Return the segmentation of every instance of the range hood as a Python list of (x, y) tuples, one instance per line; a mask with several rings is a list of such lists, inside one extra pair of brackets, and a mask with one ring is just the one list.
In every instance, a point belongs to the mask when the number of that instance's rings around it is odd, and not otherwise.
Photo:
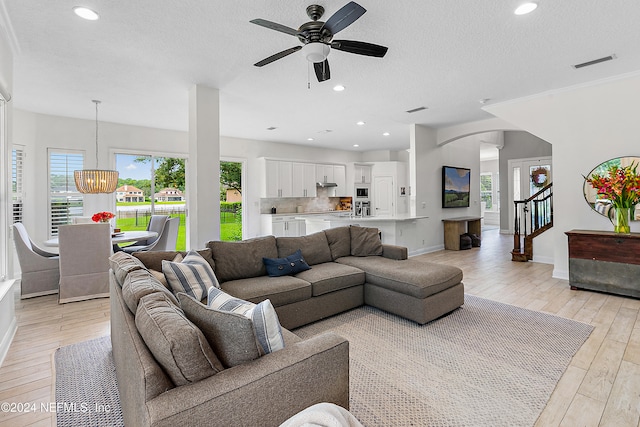
[(318, 182), (316, 183), (317, 187), (325, 188), (332, 187), (337, 187), (337, 185), (336, 183), (322, 182)]

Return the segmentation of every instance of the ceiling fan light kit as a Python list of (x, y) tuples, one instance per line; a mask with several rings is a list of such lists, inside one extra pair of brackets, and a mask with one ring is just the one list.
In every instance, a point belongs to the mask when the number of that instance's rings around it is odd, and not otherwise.
[(327, 57), (332, 48), (346, 52), (365, 56), (384, 57), (387, 51), (387, 47), (359, 41), (341, 40), (333, 40), (333, 36), (350, 25), (363, 15), (367, 11), (357, 3), (351, 1), (336, 12), (325, 22), (319, 21), (325, 10), (321, 5), (309, 5), (306, 10), (307, 14), (312, 21), (303, 24), (296, 30), (287, 26), (263, 19), (254, 19), (249, 22), (296, 37), (304, 46), (295, 46), (270, 56), (254, 64), (259, 68), (298, 51), (302, 49), (307, 60), (314, 64), (314, 68), (318, 81), (322, 82), (330, 79), (330, 72)]

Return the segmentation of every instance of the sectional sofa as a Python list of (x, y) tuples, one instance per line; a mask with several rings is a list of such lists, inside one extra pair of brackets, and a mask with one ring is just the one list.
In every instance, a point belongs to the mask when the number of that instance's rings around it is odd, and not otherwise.
[[(239, 242), (209, 242), (206, 249), (198, 251), (213, 270), (222, 290), (237, 298), (256, 303), (269, 299), (274, 307), (281, 324), (285, 348), (243, 364), (201, 375), (200, 368), (190, 359), (181, 366), (176, 360), (194, 352), (205, 362), (216, 357), (194, 323), (188, 321), (163, 279), (161, 262), (175, 259), (176, 252), (156, 252), (136, 253), (134, 257), (119, 253), (112, 256), (110, 276), (112, 346), (125, 424), (140, 426), (198, 425), (204, 423), (219, 425), (278, 425), (304, 408), (320, 402), (330, 402), (349, 409), (349, 372), (348, 341), (330, 332), (303, 341), (288, 330), (366, 304), (397, 314), (422, 324), (448, 313), (464, 303), (464, 290), (461, 270), (455, 267), (407, 259), (407, 248), (382, 244), (376, 229), (361, 227), (340, 227), (305, 236), (292, 238), (267, 236)], [(148, 333), (137, 330), (145, 324), (140, 321), (140, 306), (153, 306), (157, 310), (158, 304), (180, 320), (153, 325), (162, 329), (161, 342), (149, 342)], [(299, 250), (310, 268), (297, 274), (274, 277), (267, 275), (264, 258), (280, 261)], [(166, 345), (166, 335), (173, 334), (173, 339), (186, 341)], [(172, 349), (159, 355), (158, 343)]]

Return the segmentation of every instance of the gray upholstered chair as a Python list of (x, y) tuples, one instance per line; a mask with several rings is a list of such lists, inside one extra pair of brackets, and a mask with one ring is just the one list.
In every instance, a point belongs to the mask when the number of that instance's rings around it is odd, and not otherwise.
[(92, 217), (72, 217), (72, 224), (91, 224), (95, 222), (92, 219)]
[(107, 222), (106, 223), (88, 224), (66, 225), (59, 227), (60, 274), (59, 291), (59, 303), (69, 302), (109, 296), (109, 258), (112, 252), (110, 226)]
[(166, 215), (152, 215), (150, 219), (149, 223), (146, 230), (158, 233), (156, 237), (143, 240), (137, 241), (130, 245), (122, 247), (125, 252), (130, 253), (143, 250), (149, 250), (148, 247), (154, 243), (158, 239), (159, 239), (165, 226), (166, 221), (170, 218)]
[(58, 254), (48, 252), (43, 250), (37, 246), (31, 241), (25, 228), (22, 223), (13, 223), (14, 234), (13, 238), (21, 271), (21, 298), (25, 298), (58, 293), (59, 271), (59, 259)]
[(122, 248), (124, 251), (130, 253), (141, 251), (174, 251), (176, 246), (178, 230), (180, 222), (179, 216), (174, 218), (170, 218), (165, 222), (163, 227), (156, 239), (150, 244), (143, 246), (133, 245)]

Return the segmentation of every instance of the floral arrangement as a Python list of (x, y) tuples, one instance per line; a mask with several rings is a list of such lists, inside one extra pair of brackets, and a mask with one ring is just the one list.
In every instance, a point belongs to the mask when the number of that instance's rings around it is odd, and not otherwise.
[[(637, 172), (637, 164), (632, 163), (630, 166), (621, 167), (614, 165), (608, 168), (606, 175), (594, 174), (589, 178), (585, 178), (597, 192), (598, 196), (603, 199), (609, 200), (615, 210), (616, 220), (614, 224), (616, 231), (624, 232), (628, 233), (630, 230), (629, 221), (629, 210), (640, 202), (640, 177)], [(620, 214), (625, 212), (626, 218)]]
[(92, 216), (92, 220), (95, 222), (110, 222), (108, 221), (116, 216), (112, 212), (108, 212), (98, 212)]

